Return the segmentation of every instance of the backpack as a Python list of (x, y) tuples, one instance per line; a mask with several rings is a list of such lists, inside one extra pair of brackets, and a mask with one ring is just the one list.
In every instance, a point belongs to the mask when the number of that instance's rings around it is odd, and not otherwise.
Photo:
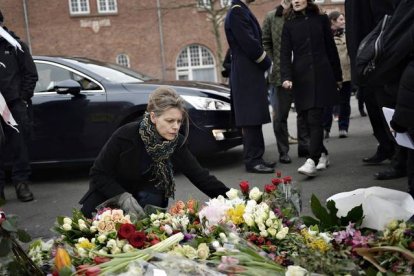
[(366, 84), (370, 78), (374, 73), (377, 65), (381, 58), (384, 52), (384, 35), (386, 31), (387, 33), (387, 28), (391, 19), (391, 15), (385, 15), (381, 21), (377, 25), (361, 42), (358, 48), (357, 53), (355, 65), (358, 79), (358, 84), (361, 85)]

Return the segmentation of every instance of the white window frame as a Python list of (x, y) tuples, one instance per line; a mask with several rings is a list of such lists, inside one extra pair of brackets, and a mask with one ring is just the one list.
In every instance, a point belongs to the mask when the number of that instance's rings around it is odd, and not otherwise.
[(211, 9), (211, 7), (212, 1), (210, 0), (197, 0), (197, 8), (200, 9)]
[(322, 4), (325, 3), (325, 0), (314, 0), (314, 3), (318, 4)]
[[(122, 54), (118, 54), (116, 57), (116, 63), (121, 66), (123, 66), (129, 68), (130, 68), (130, 59), (128, 55), (124, 53), (120, 53)], [(119, 63), (119, 58), (121, 58), (121, 57), (126, 59), (127, 63), (126, 65)]]
[[(176, 63), (176, 80), (179, 80), (180, 75), (181, 76), (188, 76), (188, 80), (194, 80), (193, 77), (193, 70), (200, 69), (214, 69), (214, 82), (217, 82), (217, 76), (216, 61), (214, 56), (210, 50), (206, 47), (202, 45), (198, 44), (190, 44), (185, 47), (181, 50), (177, 56)], [(191, 59), (190, 46), (198, 46), (198, 50), (200, 62), (202, 63), (202, 48), (204, 48), (211, 56), (213, 60), (213, 64), (203, 65), (204, 64), (198, 65), (192, 65), (191, 63)], [(184, 67), (178, 67), (177, 65), (179, 56), (183, 51), (187, 51), (188, 65)]]
[[(89, 0), (85, 0), (87, 5), (87, 11), (81, 11), (81, 0), (68, 0), (69, 8), (71, 16), (72, 15), (81, 15), (88, 14), (90, 13), (90, 9)], [(78, 11), (73, 11), (72, 6), (72, 1), (76, 2), (76, 3), (78, 7)]]
[(331, 0), (332, 3), (343, 3), (346, 1), (344, 0)]
[[(117, 0), (104, 0), (106, 4), (106, 8), (107, 9), (103, 10), (100, 3), (100, 0), (96, 0), (97, 2), (98, 13), (103, 14), (114, 14), (118, 12), (117, 7)], [(109, 2), (112, 1), (113, 1), (114, 5), (114, 10), (109, 10)]]

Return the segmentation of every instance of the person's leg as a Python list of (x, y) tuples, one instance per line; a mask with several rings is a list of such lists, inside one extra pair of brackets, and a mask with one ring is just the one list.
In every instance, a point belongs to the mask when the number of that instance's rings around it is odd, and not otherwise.
[(317, 165), (322, 152), (327, 150), (324, 150), (323, 139), (323, 127), (322, 125), (324, 109), (322, 108), (313, 108), (308, 111), (307, 121), (309, 126), (310, 132), (310, 142), (309, 151), (310, 157)]
[(271, 173), (275, 170), (266, 166), (264, 160), (262, 159), (265, 149), (264, 139), (262, 129), (262, 124), (257, 126), (247, 126), (242, 128), (244, 152), (243, 156), (245, 165), (247, 171), (259, 173)]
[(331, 106), (327, 107), (324, 108), (324, 109), (322, 121), (324, 131), (325, 135), (324, 138), (329, 138), (329, 135), (332, 125), (333, 107)]
[(18, 125), (19, 133), (10, 127), (7, 129), (12, 155), (12, 180), (14, 185), (15, 185), (17, 197), (22, 201), (29, 201), (33, 200), (33, 195), (29, 188), (29, 178), (31, 174), (31, 170), (28, 149), (28, 138), (31, 125), (26, 105), (22, 101), (18, 100), (13, 103), (9, 106), (11, 112)]
[(291, 161), (288, 155), (289, 149), (289, 140), (288, 125), (287, 121), (292, 101), (292, 93), (289, 91), (281, 87), (277, 87), (276, 91), (277, 99), (277, 104), (275, 120), (274, 125), (274, 132), (276, 137), (278, 150), (280, 156), (279, 161), (283, 163), (290, 163)]
[(363, 89), (358, 89), (356, 93), (356, 95), (358, 102), (358, 107), (361, 117), (366, 117), (367, 115), (364, 109), (364, 96)]
[(4, 190), (6, 182), (6, 178), (4, 165), (5, 159), (6, 137), (3, 129), (4, 122), (0, 116), (0, 134), (2, 135), (0, 143), (0, 199), (5, 199)]
[(298, 157), (306, 157), (306, 159), (309, 155), (309, 147), (310, 141), (309, 128), (306, 119), (306, 112), (302, 111), (301, 111), (297, 113), (297, 127), (298, 147)]
[(348, 82), (344, 82), (340, 91), (340, 99), (339, 118), (338, 123), (339, 131), (343, 130), (347, 132), (348, 132), (349, 127), (349, 123), (351, 111), (350, 101), (351, 93), (351, 84), (348, 80)]
[(383, 93), (383, 87), (366, 87), (359, 89), (364, 89), (365, 102), (374, 135), (379, 143), (376, 153), (371, 157), (362, 159), (365, 162), (371, 164), (377, 164), (383, 161), (392, 157), (394, 153), (394, 143), (391, 139), (388, 134), (385, 126), (386, 122), (382, 111), (378, 103), (377, 97), (376, 93)]

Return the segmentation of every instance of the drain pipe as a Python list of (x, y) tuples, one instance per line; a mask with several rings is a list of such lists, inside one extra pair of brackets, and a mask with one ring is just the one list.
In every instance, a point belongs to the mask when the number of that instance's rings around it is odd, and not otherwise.
[(26, 34), (27, 44), (29, 48), (29, 51), (32, 52), (31, 43), (29, 27), (29, 22), (27, 6), (27, 0), (22, 0), (23, 4), (24, 16), (25, 24)]
[(160, 3), (160, 0), (157, 0), (157, 11), (158, 23), (160, 39), (160, 46), (161, 58), (162, 76), (162, 80), (165, 80), (165, 73), (166, 75), (165, 68), (165, 61), (164, 42), (163, 37), (162, 18)]

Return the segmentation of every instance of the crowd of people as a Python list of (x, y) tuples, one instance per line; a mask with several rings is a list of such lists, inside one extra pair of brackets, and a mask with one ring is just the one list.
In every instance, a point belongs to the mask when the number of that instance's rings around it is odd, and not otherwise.
[[(306, 158), (304, 164), (297, 169), (299, 173), (312, 177), (330, 165), (328, 150), (324, 144), (324, 139), (329, 137), (334, 112), (338, 114), (339, 138), (348, 138), (351, 93), (354, 88), (358, 89), (359, 100), (364, 101), (378, 146), (375, 154), (362, 160), (366, 164), (377, 164), (392, 158), (390, 169), (375, 175), (376, 179), (392, 179), (408, 175), (409, 193), (414, 197), (414, 150), (399, 146), (390, 132), (407, 133), (414, 139), (414, 41), (414, 18), (413, 1), (403, 0), (345, 0), (345, 8), (347, 21), (345, 29), (345, 14), (335, 11), (327, 15), (312, 0), (281, 0), (274, 10), (270, 11), (261, 26), (248, 5), (255, 0), (233, 0), (226, 17), (224, 27), (229, 47), (223, 66), (230, 83), (232, 104), (236, 125), (242, 129), (243, 139), (243, 159), (246, 171), (253, 173), (273, 173), (276, 163), (263, 160), (265, 149), (262, 125), (272, 121), (281, 163), (291, 163), (287, 118), (294, 102), (297, 113), (298, 156)], [(185, 142), (188, 134), (188, 116), (183, 99), (170, 87), (160, 87), (151, 94), (145, 115), (141, 121), (127, 124), (116, 131), (107, 142), (91, 168), (89, 189), (80, 202), (84, 214), (89, 217), (100, 206), (115, 204), (128, 211), (141, 215), (145, 205), (166, 207), (175, 190), (174, 171), (178, 169), (186, 175), (193, 184), (210, 197), (225, 195), (229, 188), (200, 165), (188, 149)], [(31, 99), (37, 78), (36, 69), (28, 48), (20, 39), (3, 26), (3, 16), (0, 11), (0, 94), (4, 104), (0, 104), (2, 118), (0, 128), (0, 198), (4, 199), (5, 174), (2, 159), (7, 148), (13, 151), (12, 178), (16, 188), (17, 197), (22, 201), (30, 201), (34, 198), (29, 188), (30, 165), (27, 150), (28, 135), (30, 131), (30, 121)], [(358, 47), (361, 41), (379, 23), (384, 14), (394, 14), (390, 27), (394, 31), (388, 39), (393, 43), (384, 43), (384, 54), (370, 82), (360, 82), (355, 69)], [(381, 110), (385, 106), (396, 110), (389, 127)], [(5, 117), (11, 114), (16, 121), (17, 129), (10, 127)], [(269, 90), (273, 114), (269, 113)], [(183, 135), (178, 132), (183, 125), (187, 128)], [(361, 116), (366, 113), (360, 107)]]
[[(337, 115), (339, 138), (348, 138), (351, 111), (350, 100), (352, 91), (357, 91), (360, 116), (366, 116), (364, 108), (365, 103), (372, 128), (379, 145), (375, 154), (362, 160), (366, 164), (378, 164), (390, 158), (391, 164), (387, 170), (378, 172), (374, 176), (377, 180), (392, 179), (408, 176), (408, 192), (414, 196), (412, 149), (398, 145), (391, 132), (407, 132), (413, 139), (414, 118), (411, 113), (414, 109), (412, 76), (413, 43), (414, 21), (412, 9), (412, 1), (402, 0), (391, 0), (371, 1), (345, 0), (345, 13), (336, 11), (326, 14), (311, 0), (282, 0), (275, 8), (267, 14), (261, 29), (249, 6), (255, 0), (233, 0), (225, 20), (225, 30), (229, 48), (227, 65), (237, 127), (243, 128), (245, 165), (248, 172), (263, 173), (273, 173), (273, 163), (265, 162), (262, 158), (264, 151), (261, 132), (262, 124), (267, 123), (269, 119), (268, 111), (263, 106), (269, 94), (273, 112), (273, 123), (280, 163), (290, 163), (287, 120), (293, 101), (297, 114), (298, 157), (306, 157), (305, 163), (298, 169), (299, 173), (314, 177), (318, 172), (327, 168), (330, 163), (328, 151), (324, 144), (324, 139), (329, 138), (333, 119), (333, 115)], [(394, 30), (388, 37), (384, 35), (384, 53), (376, 67), (369, 83), (359, 79), (356, 68), (356, 63), (358, 48), (363, 38), (369, 34), (386, 14), (394, 16), (391, 25)], [(382, 111), (382, 107), (395, 108), (395, 114), (389, 127)], [(248, 102), (251, 106), (253, 97), (258, 104), (247, 111), (242, 106)], [(261, 120), (245, 120), (255, 118), (261, 113)], [(251, 129), (255, 129), (254, 140)], [(397, 40), (399, 48), (394, 45)]]

